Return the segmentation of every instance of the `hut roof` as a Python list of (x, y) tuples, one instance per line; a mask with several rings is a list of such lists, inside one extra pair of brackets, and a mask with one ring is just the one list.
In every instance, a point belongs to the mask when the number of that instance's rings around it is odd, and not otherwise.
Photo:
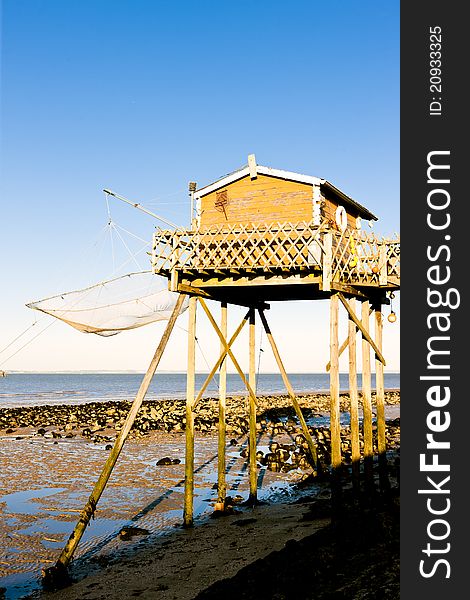
[[(289, 171), (277, 169), (260, 165), (256, 165), (256, 170), (257, 174), (314, 185), (319, 185), (334, 195), (337, 199), (354, 208), (359, 212), (362, 217), (371, 220), (379, 220), (376, 216), (365, 207), (347, 195), (327, 180), (313, 176), (301, 174)], [(194, 198), (198, 199), (220, 188), (228, 185), (250, 174), (250, 167), (246, 165), (209, 184), (196, 190), (194, 194)]]

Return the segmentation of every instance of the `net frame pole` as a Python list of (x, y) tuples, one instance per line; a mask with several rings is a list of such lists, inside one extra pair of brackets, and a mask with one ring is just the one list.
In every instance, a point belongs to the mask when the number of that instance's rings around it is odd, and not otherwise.
[(121, 430), (108, 457), (100, 475), (73, 531), (61, 553), (55, 566), (43, 572), (44, 576), (54, 574), (50, 571), (63, 572), (69, 564), (86, 528), (96, 509), (97, 504), (105, 488), (144, 399), (156, 370), (159, 364), (183, 304), (184, 295), (180, 294), (155, 353), (147, 370)]

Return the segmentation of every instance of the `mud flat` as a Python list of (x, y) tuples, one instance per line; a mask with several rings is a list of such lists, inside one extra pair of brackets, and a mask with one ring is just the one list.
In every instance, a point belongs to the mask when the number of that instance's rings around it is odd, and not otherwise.
[[(184, 464), (184, 402), (152, 401), (146, 403), (98, 507), (97, 512), (78, 549), (71, 574), (81, 581), (59, 594), (58, 598), (114, 598), (121, 585), (119, 577), (135, 567), (136, 578), (124, 595), (154, 598), (192, 598), (218, 581), (235, 576), (240, 569), (266, 557), (274, 550), (282, 551), (288, 540), (300, 540), (326, 526), (330, 518), (329, 511), (317, 508), (328, 501), (329, 483), (314, 480), (306, 487), (311, 468), (306, 459), (306, 445), (288, 398), (280, 396), (261, 397), (258, 412), (258, 479), (259, 497), (269, 504), (250, 509), (242, 506), (248, 495), (246, 399), (232, 397), (227, 442), (227, 473), (228, 493), (234, 500), (235, 514), (214, 520), (210, 518), (216, 498), (217, 400), (209, 399), (202, 403), (197, 418), (195, 501), (196, 527), (190, 531), (181, 530)], [(40, 568), (54, 563), (84, 505), (129, 407), (128, 402), (1, 409), (0, 414), (0, 468), (4, 476), (0, 485), (0, 535), (5, 542), (0, 553), (0, 586), (8, 599), (20, 598), (26, 593), (38, 593)], [(314, 394), (301, 397), (301, 404), (324, 461), (329, 461), (328, 395)], [(392, 475), (396, 475), (399, 461), (399, 392), (387, 392), (387, 409), (394, 418), (387, 421), (387, 435)], [(346, 472), (350, 467), (350, 434), (347, 415), (343, 414), (342, 439)], [(98, 593), (98, 581), (109, 568), (118, 578)], [(152, 585), (142, 586), (142, 575), (138, 571), (147, 564), (152, 568)], [(125, 526), (144, 530), (144, 534), (125, 538), (120, 534)], [(315, 518), (304, 518), (304, 512), (313, 515), (312, 503), (317, 503)], [(343, 410), (348, 408), (348, 396), (342, 397)], [(199, 553), (199, 544), (205, 544), (206, 552)], [(312, 499), (302, 503), (306, 495)]]

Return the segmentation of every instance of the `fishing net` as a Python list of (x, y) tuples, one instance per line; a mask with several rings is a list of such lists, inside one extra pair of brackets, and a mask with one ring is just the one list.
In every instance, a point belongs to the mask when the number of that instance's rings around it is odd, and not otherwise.
[[(93, 333), (106, 337), (118, 334), (122, 331), (137, 328), (157, 321), (169, 319), (176, 304), (178, 293), (168, 291), (168, 279), (147, 272), (129, 274), (109, 281), (102, 282), (84, 289), (65, 293), (27, 304), (29, 308), (38, 310), (61, 320), (82, 332)], [(188, 300), (183, 303), (180, 314), (188, 307)]]

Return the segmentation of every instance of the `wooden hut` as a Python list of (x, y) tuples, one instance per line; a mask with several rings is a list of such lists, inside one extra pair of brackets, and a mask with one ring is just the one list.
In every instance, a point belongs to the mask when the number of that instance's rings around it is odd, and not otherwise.
[(374, 221), (378, 218), (366, 208), (351, 198), (325, 179), (283, 170), (257, 165), (254, 155), (250, 155), (248, 165), (231, 173), (212, 183), (196, 190), (194, 194), (195, 217), (192, 221), (194, 228), (201, 230), (215, 226), (243, 224), (267, 224), (275, 222), (311, 222), (318, 227), (325, 218), (333, 229), (343, 232), (346, 227), (353, 230), (360, 229), (362, 220)]

